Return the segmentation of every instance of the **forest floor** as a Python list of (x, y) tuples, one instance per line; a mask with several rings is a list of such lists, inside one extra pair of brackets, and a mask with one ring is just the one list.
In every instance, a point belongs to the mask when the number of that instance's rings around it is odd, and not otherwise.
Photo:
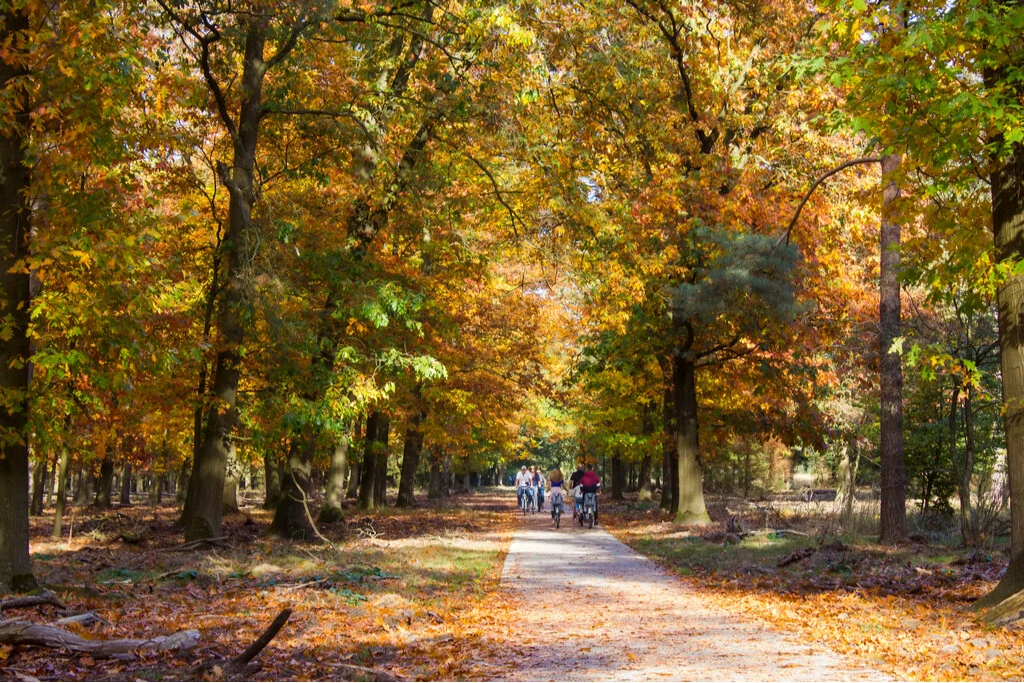
[[(87, 638), (149, 638), (187, 629), (200, 630), (200, 644), (188, 653), (150, 652), (126, 662), (44, 648), (0, 646), (0, 680), (104, 680), (217, 678), (217, 672), (198, 674), (196, 666), (237, 655), (286, 607), (294, 611), (282, 631), (256, 659), (263, 669), (244, 678), (273, 680), (486, 679), (482, 668), (483, 636), (499, 627), (501, 613), (488, 607), (499, 586), (502, 566), (512, 533), (519, 522), (505, 497), (484, 493), (457, 496), (443, 501), (425, 501), (415, 510), (347, 511), (349, 525), (321, 528), (335, 545), (283, 541), (264, 535), (271, 514), (243, 504), (242, 513), (225, 518), (226, 546), (204, 551), (188, 550), (175, 523), (178, 507), (141, 504), (101, 511), (91, 507), (76, 509), (74, 518), (65, 520), (63, 539), (51, 541), (52, 514), (33, 519), (31, 548), (35, 577), (66, 604), (70, 613), (94, 612), (105, 621), (90, 628), (67, 628)], [(23, 617), (37, 623), (50, 623), (65, 614), (54, 606), (4, 610), (3, 618)]]
[[(713, 606), (842, 654), (902, 680), (1019, 680), (1024, 669), (1024, 625), (992, 629), (978, 625), (969, 605), (993, 587), (1007, 566), (1002, 552), (980, 552), (934, 542), (888, 547), (866, 541), (827, 536), (826, 506), (794, 505), (716, 501), (709, 504), (713, 525), (684, 527), (673, 525), (669, 515), (646, 502), (605, 503), (604, 522), (617, 538), (676, 574)], [(726, 541), (725, 522), (733, 516), (748, 532), (739, 543)]]
[[(0, 646), (0, 680), (96, 680), (217, 678), (218, 672), (197, 673), (203, 663), (235, 656), (252, 642), (284, 607), (294, 612), (282, 631), (256, 659), (263, 670), (244, 677), (261, 680), (480, 680), (530, 678), (713, 678), (801, 679), (817, 657), (838, 653), (850, 664), (815, 670), (813, 677), (854, 679), (879, 675), (911, 680), (1017, 680), (1024, 669), (1024, 628), (983, 629), (968, 610), (971, 601), (991, 588), (1005, 567), (1005, 558), (932, 543), (889, 548), (822, 534), (820, 507), (795, 505), (799, 516), (767, 504), (711, 502), (712, 526), (678, 527), (648, 502), (602, 503), (602, 527), (662, 567), (632, 555), (625, 568), (593, 561), (585, 547), (606, 545), (613, 559), (628, 553), (602, 532), (571, 527), (549, 532), (550, 518), (538, 514), (526, 520), (514, 510), (514, 494), (507, 489), (423, 502), (414, 510), (347, 511), (349, 524), (322, 528), (334, 545), (282, 541), (264, 535), (271, 515), (252, 505), (225, 520), (226, 545), (208, 551), (189, 550), (174, 523), (178, 507), (141, 504), (107, 510), (79, 507), (66, 522), (61, 540), (49, 539), (52, 515), (32, 519), (32, 548), (35, 576), (68, 606), (67, 612), (52, 606), (5, 610), (1, 616), (48, 624), (67, 613), (95, 612), (103, 622), (70, 630), (88, 638), (147, 638), (198, 628), (199, 646), (185, 653), (151, 652), (126, 661), (29, 646)], [(739, 674), (745, 654), (761, 652), (759, 642), (788, 654), (786, 662)], [(683, 655), (671, 666), (660, 644), (685, 637), (704, 663), (686, 670)], [(726, 543), (724, 522), (733, 515), (751, 532), (738, 543)], [(566, 665), (582, 656), (597, 668), (577, 670)], [(502, 585), (502, 570), (511, 544), (514, 551)], [(524, 556), (542, 571), (523, 573)], [(556, 566), (575, 576), (568, 587)], [(628, 596), (648, 594), (651, 600), (637, 604)], [(637, 579), (641, 570), (661, 579)], [(644, 637), (653, 627), (664, 636)]]

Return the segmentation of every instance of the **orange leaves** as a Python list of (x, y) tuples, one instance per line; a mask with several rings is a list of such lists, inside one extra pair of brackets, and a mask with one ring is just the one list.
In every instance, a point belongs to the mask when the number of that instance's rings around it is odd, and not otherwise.
[[(988, 630), (976, 624), (967, 602), (989, 589), (1001, 566), (927, 563), (927, 558), (911, 556), (909, 563), (874, 549), (846, 549), (843, 561), (849, 576), (830, 571), (828, 563), (803, 565), (794, 570), (774, 568), (772, 559), (731, 569), (719, 547), (708, 543), (698, 566), (718, 569), (700, 569), (698, 574), (686, 573), (682, 577), (710, 601), (732, 614), (749, 616), (782, 631), (787, 631), (899, 677), (915, 680), (1016, 680), (1024, 663), (1024, 637), (1018, 628)], [(616, 515), (616, 533), (624, 540), (647, 549), (670, 565), (683, 560), (672, 553), (671, 529)]]
[[(235, 656), (284, 606), (293, 609), (292, 619), (259, 658), (265, 677), (281, 680), (337, 679), (342, 676), (336, 667), (342, 663), (384, 670), (417, 679), (493, 679), (482, 649), (483, 636), (497, 632), (511, 606), (498, 588), (508, 533), (517, 521), (506, 501), (493, 501), (477, 495), (440, 510), (422, 506), (413, 511), (378, 512), (356, 521), (354, 528), (376, 527), (376, 539), (353, 532), (336, 552), (314, 544), (300, 548), (259, 537), (261, 527), (269, 522), (269, 513), (254, 509), (245, 511), (257, 524), (230, 517), (225, 526), (237, 548), (214, 554), (166, 552), (181, 542), (171, 524), (173, 508), (124, 508), (118, 517), (77, 516), (74, 543), (49, 540), (49, 524), (35, 522), (33, 547), (37, 571), (44, 577), (55, 577), (74, 590), (60, 596), (73, 607), (95, 612), (110, 623), (84, 628), (83, 637), (148, 637), (195, 627), (203, 633), (199, 648), (185, 660), (166, 653), (149, 655), (145, 661), (128, 663), (122, 678), (132, 678), (136, 669), (167, 667), (188, 670), (200, 659)], [(114, 669), (111, 661), (22, 647), (14, 659), (11, 648), (0, 647), (0, 665), (7, 674), (94, 679)], [(121, 524), (149, 522), (151, 529), (143, 543), (130, 546), (115, 539)]]

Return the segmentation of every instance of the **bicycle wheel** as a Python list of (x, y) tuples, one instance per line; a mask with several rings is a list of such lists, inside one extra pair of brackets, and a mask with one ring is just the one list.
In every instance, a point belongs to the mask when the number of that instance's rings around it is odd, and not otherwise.
[(588, 512), (587, 514), (588, 528), (592, 530), (594, 521), (593, 514), (592, 512)]
[(560, 513), (556, 513), (555, 516), (555, 523), (556, 529), (560, 528)]

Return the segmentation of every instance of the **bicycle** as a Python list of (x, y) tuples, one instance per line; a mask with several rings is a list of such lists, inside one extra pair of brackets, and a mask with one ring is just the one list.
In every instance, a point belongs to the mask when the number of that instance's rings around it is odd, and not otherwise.
[(551, 513), (556, 529), (560, 528), (560, 519), (563, 509), (563, 494), (559, 491), (553, 489), (550, 494)]
[(519, 506), (525, 516), (529, 510), (529, 487), (521, 487), (517, 492), (519, 500)]
[(529, 487), (527, 490), (527, 511), (535, 513), (538, 511), (537, 500), (537, 492), (536, 487)]
[(582, 510), (579, 516), (579, 522), (581, 527), (586, 523), (589, 528), (593, 528), (597, 508), (596, 499), (596, 493), (590, 492), (586, 492), (583, 496)]

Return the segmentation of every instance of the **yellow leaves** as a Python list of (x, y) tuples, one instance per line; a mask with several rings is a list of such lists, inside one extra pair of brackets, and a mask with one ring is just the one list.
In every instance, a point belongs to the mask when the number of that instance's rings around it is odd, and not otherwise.
[(346, 328), (346, 333), (351, 336), (360, 336), (368, 333), (369, 329), (364, 322), (351, 317)]
[(85, 251), (77, 249), (70, 249), (69, 254), (78, 260), (79, 264), (87, 268), (91, 266), (95, 261), (92, 255)]

